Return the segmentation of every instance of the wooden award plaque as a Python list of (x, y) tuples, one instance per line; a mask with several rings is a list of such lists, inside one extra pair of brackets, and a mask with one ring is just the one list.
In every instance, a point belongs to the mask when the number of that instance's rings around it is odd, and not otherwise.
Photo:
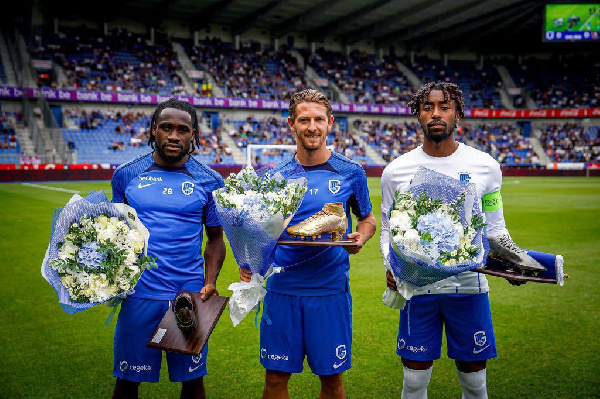
[(313, 240), (309, 238), (302, 241), (300, 238), (295, 239), (291, 237), (286, 236), (279, 239), (277, 243), (279, 245), (304, 246), (330, 246), (353, 247), (357, 246), (356, 242), (349, 240), (342, 240), (332, 241), (330, 237), (317, 238)]
[[(557, 279), (546, 276), (544, 274), (537, 276), (533, 276), (520, 273), (516, 271), (517, 267), (508, 264), (498, 259), (488, 256), (485, 266), (471, 269), (471, 271), (509, 279), (520, 282), (530, 282), (554, 284), (558, 284)], [(565, 275), (565, 279), (570, 276)]]
[(175, 315), (170, 307), (166, 312), (147, 345), (148, 347), (193, 355), (199, 355), (207, 341), (228, 302), (229, 297), (213, 295), (207, 301), (202, 301), (200, 293), (193, 292), (195, 307), (195, 313), (197, 320), (197, 328), (186, 335), (177, 326)]

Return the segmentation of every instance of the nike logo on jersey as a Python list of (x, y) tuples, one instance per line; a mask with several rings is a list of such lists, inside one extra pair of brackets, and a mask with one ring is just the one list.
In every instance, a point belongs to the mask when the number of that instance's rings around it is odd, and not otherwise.
[(138, 185), (138, 187), (139, 189), (147, 187), (152, 185), (156, 183), (154, 183), (142, 184), (141, 181)]
[(348, 358), (339, 363), (334, 363), (333, 366), (334, 369), (337, 369), (343, 365), (348, 359)]
[(486, 345), (485, 347), (478, 349), (473, 348), (473, 354), (478, 354), (480, 353), (489, 347), (489, 345)]

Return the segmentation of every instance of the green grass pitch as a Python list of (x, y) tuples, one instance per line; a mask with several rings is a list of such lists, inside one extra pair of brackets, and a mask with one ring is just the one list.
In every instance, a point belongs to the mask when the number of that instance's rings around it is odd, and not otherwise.
[[(503, 190), (504, 212), (508, 227), (516, 243), (523, 247), (563, 255), (565, 259), (565, 272), (571, 276), (563, 286), (531, 283), (516, 288), (498, 277), (488, 277), (491, 287), (490, 293), (499, 357), (488, 362), (488, 391), (491, 398), (600, 398), (599, 339), (600, 298), (598, 284), (600, 249), (600, 178), (505, 178)], [(102, 182), (41, 183), (33, 185), (0, 184), (1, 207), (0, 212), (0, 263), (2, 272), (0, 342), (0, 398), (106, 398), (112, 396), (112, 341), (116, 319), (108, 326), (104, 326), (110, 309), (102, 305), (71, 315), (64, 313), (51, 286), (41, 277), (40, 268), (49, 240), (52, 210), (66, 203), (74, 191), (105, 190), (110, 199), (110, 183)], [(400, 398), (402, 376), (401, 363), (395, 352), (398, 312), (382, 305), (381, 296), (386, 286), (377, 235), (358, 254), (351, 257), (351, 285), (353, 296), (353, 368), (343, 375), (348, 398)], [(234, 329), (226, 309), (211, 338), (208, 364), (209, 374), (205, 379), (208, 398), (260, 398), (265, 372), (259, 362), (259, 335), (252, 312)], [(446, 357), (444, 348), (441, 360), (435, 362), (429, 393), (430, 398), (461, 397), (453, 362)], [(318, 378), (306, 367), (302, 374), (294, 375), (290, 382), (291, 398), (317, 398), (319, 389)], [(169, 382), (164, 361), (161, 382), (141, 385), (141, 398), (177, 398), (181, 385)], [(238, 279), (237, 267), (229, 249), (218, 283), (219, 294), (229, 296), (228, 285)], [(375, 214), (380, 220), (380, 179), (370, 177), (369, 186)], [(61, 190), (42, 189), (37, 185)]]
[[(600, 4), (594, 3), (595, 4), (590, 3), (588, 4), (546, 4), (546, 10), (545, 31), (566, 31), (568, 27), (568, 18), (575, 16), (580, 16), (580, 22), (573, 26), (569, 31), (583, 31), (587, 30), (588, 23), (592, 31), (600, 31)], [(563, 22), (561, 25), (555, 25), (553, 21), (562, 18)], [(590, 13), (590, 8), (596, 7), (596, 12)]]

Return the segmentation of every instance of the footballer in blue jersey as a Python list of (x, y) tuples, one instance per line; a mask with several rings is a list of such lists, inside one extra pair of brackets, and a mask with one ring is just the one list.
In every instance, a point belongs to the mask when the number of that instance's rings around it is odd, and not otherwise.
[[(313, 373), (319, 376), (321, 383), (320, 397), (343, 398), (345, 394), (341, 373), (351, 367), (352, 319), (352, 303), (349, 285), (349, 253), (358, 253), (375, 232), (376, 222), (372, 212), (365, 172), (359, 164), (326, 148), (325, 141), (333, 123), (332, 109), (326, 96), (315, 90), (308, 89), (294, 94), (290, 102), (288, 123), (296, 139), (297, 151), (294, 157), (274, 167), (273, 172), (279, 171), (286, 177), (286, 171), (297, 169), (298, 163), (304, 170), (308, 188), (301, 205), (289, 225), (293, 225), (321, 211), (327, 203), (342, 203), (346, 214), (354, 213), (358, 220), (356, 231), (352, 232), (352, 222), (349, 216), (346, 239), (355, 241), (356, 247), (312, 246), (278, 246), (272, 266), (283, 268), (268, 278), (260, 331), (260, 362), (266, 370), (263, 397), (289, 397), (288, 383), (292, 373), (301, 373), (305, 357)], [(249, 282), (251, 275), (248, 270), (240, 268), (240, 278)]]
[[(216, 293), (216, 281), (225, 257), (225, 247), (222, 230), (211, 193), (224, 185), (219, 174), (190, 156), (194, 149), (194, 140), (198, 143), (198, 122), (195, 109), (186, 101), (171, 99), (159, 104), (152, 119), (150, 143), (154, 150), (119, 166), (112, 176), (113, 202), (123, 202), (133, 207), (149, 232), (148, 255), (157, 257), (157, 267), (144, 271), (135, 288), (135, 292), (122, 302), (114, 338), (114, 375), (117, 379), (113, 397), (136, 396), (140, 382), (158, 382), (160, 373), (162, 350), (145, 347), (179, 290), (200, 292), (203, 301)], [(198, 357), (172, 352), (166, 352), (170, 381), (182, 382), (181, 397), (204, 397), (203, 376), (207, 374), (206, 361), (208, 344)], [(207, 243), (202, 254), (203, 235), (206, 231)]]

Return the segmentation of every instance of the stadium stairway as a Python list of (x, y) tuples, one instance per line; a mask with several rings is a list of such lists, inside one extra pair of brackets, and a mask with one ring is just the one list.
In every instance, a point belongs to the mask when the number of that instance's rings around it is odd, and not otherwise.
[(402, 72), (407, 78), (409, 82), (414, 90), (418, 89), (422, 84), (421, 80), (405, 65), (401, 62), (400, 61), (396, 61), (396, 63), (398, 70)]
[(363, 138), (364, 133), (353, 127), (352, 130), (352, 135), (356, 140), (359, 144), (365, 148), (366, 155), (372, 159), (377, 165), (387, 165), (387, 162), (380, 156), (378, 152), (369, 145)]
[[(197, 71), (197, 69), (194, 65), (190, 59), (181, 43), (173, 42), (173, 51), (177, 54), (178, 58), (183, 70)], [(217, 84), (213, 76), (205, 69), (203, 69), (202, 72), (212, 86), (213, 96), (218, 97), (225, 97), (225, 96), (222, 90)], [(191, 90), (187, 92), (193, 93), (194, 91), (193, 87), (188, 87), (189, 80), (186, 74), (185, 79), (182, 75), (182, 78), (186, 84), (186, 90)], [(185, 74), (182, 72), (183, 76)]]
[(193, 83), (185, 71), (195, 71), (196, 69), (191, 61), (187, 55), (182, 45), (177, 42), (172, 42), (172, 50), (177, 54), (178, 60), (182, 66), (182, 70), (177, 72), (178, 76), (181, 78), (187, 93), (194, 93)]
[(6, 81), (7, 86), (17, 86), (17, 81), (10, 55), (6, 42), (5, 37), (0, 30), (0, 57), (4, 70)]
[(21, 128), (16, 128), (15, 131), (19, 144), (24, 155), (32, 156), (35, 155), (35, 148), (33, 143), (30, 137), (29, 129), (23, 127)]
[(235, 128), (232, 124), (224, 122), (221, 131), (221, 138), (224, 143), (231, 149), (233, 158), (235, 163), (241, 165), (246, 165), (246, 154), (240, 149), (228, 133), (232, 130), (235, 130)]
[(540, 165), (545, 165), (551, 162), (550, 157), (546, 153), (539, 139), (542, 134), (542, 130), (537, 127), (533, 129), (533, 134), (529, 141), (531, 144), (535, 153), (538, 156)]
[(290, 55), (292, 55), (297, 61), (299, 66), (303, 69), (306, 67), (304, 60), (302, 56), (298, 51), (292, 49), (290, 50), (289, 51)]
[(516, 85), (513, 79), (508, 70), (505, 66), (501, 65), (497, 65), (496, 68), (502, 80), (504, 87), (509, 88), (514, 88), (517, 86)]
[(15, 32), (16, 38), (17, 50), (20, 55), (22, 62), (23, 68), (21, 72), (21, 85), (24, 87), (35, 88), (39, 88), (33, 69), (31, 59), (25, 39), (20, 32)]
[(515, 88), (516, 85), (508, 70), (505, 66), (501, 65), (496, 65), (496, 69), (501, 79), (503, 84), (503, 88), (499, 88), (498, 91), (504, 108), (509, 109), (514, 109), (514, 107), (512, 99), (508, 93), (507, 89)]

